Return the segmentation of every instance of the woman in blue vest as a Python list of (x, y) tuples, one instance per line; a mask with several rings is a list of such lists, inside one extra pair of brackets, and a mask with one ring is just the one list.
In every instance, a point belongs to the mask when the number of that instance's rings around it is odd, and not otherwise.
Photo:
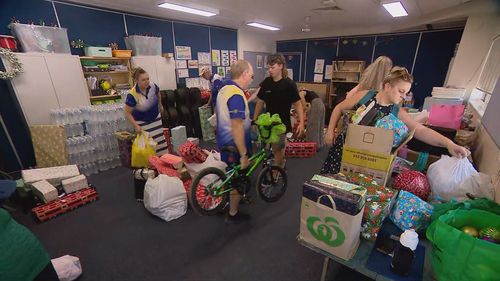
[(446, 147), (449, 153), (453, 156), (461, 158), (467, 156), (471, 153), (467, 149), (454, 143), (449, 139), (435, 131), (418, 123), (411, 118), (408, 113), (403, 110), (399, 110), (399, 104), (410, 90), (413, 78), (404, 67), (394, 67), (387, 76), (383, 79), (382, 90), (378, 92), (371, 90), (358, 91), (337, 105), (333, 110), (325, 138), (325, 144), (332, 146), (321, 170), (321, 174), (334, 174), (339, 173), (342, 156), (342, 151), (345, 135), (345, 129), (338, 136), (334, 136), (334, 130), (341, 116), (343, 110), (347, 110), (356, 109), (363, 105), (367, 107), (373, 103), (373, 107), (378, 111), (377, 117), (369, 124), (373, 124), (377, 120), (391, 114), (402, 122), (400, 131), (414, 131), (414, 137), (419, 140), (431, 145), (441, 147)]
[(157, 144), (156, 154), (161, 154), (165, 153), (167, 148), (163, 133), (163, 128), (161, 120), (160, 111), (161, 102), (160, 101), (159, 88), (155, 83), (150, 84), (149, 74), (142, 68), (139, 67), (134, 69), (132, 74), (135, 84), (126, 98), (125, 105), (125, 114), (127, 119), (134, 127), (137, 133), (146, 132), (154, 139)]

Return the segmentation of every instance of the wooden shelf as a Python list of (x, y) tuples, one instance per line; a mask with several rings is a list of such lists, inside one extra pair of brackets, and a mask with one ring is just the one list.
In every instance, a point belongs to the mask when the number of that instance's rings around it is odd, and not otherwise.
[(335, 60), (332, 62), (342, 62), (346, 63), (344, 62), (351, 63), (363, 63), (366, 61), (363, 61), (359, 60), (361, 61), (349, 60)]
[(337, 80), (333, 80), (330, 82), (335, 83), (359, 83), (359, 81), (353, 81)]
[(120, 61), (127, 60), (127, 62), (130, 58), (111, 57), (89, 57), (81, 56), (80, 59), (83, 60), (94, 60), (111, 61)]
[(104, 72), (100, 71), (97, 71), (93, 72), (84, 72), (85, 75), (103, 74), (125, 74), (125, 73), (129, 74), (131, 72), (129, 71), (110, 71)]
[(110, 100), (119, 99), (122, 97), (119, 95), (105, 95), (101, 96), (96, 96), (90, 97), (91, 102), (92, 101), (105, 100)]

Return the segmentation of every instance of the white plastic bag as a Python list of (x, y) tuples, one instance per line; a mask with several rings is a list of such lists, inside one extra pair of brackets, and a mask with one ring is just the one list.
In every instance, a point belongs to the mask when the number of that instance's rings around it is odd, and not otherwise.
[(459, 190), (459, 187), (462, 182), (472, 176), (478, 174), (478, 173), (467, 158), (458, 159), (460, 158), (443, 155), (441, 159), (430, 165), (427, 172), (427, 176), (432, 190), (432, 194), (435, 199), (447, 201), (455, 198), (464, 196), (463, 190)]
[(187, 210), (187, 198), (185, 189), (181, 180), (176, 177), (171, 177), (161, 174), (159, 176), (153, 179), (148, 179), (145, 185), (144, 196), (144, 205), (146, 209), (154, 215), (157, 216), (166, 221), (170, 221), (178, 218), (184, 215)]
[(53, 259), (51, 261), (60, 281), (72, 281), (78, 278), (82, 273), (82, 269), (80, 261), (78, 257), (70, 256), (71, 255), (66, 255), (61, 257)]
[[(193, 179), (204, 169), (211, 167), (214, 167), (224, 172), (226, 171), (227, 165), (225, 162), (221, 161), (220, 153), (216, 151), (206, 151), (208, 155), (207, 159), (202, 163), (185, 163), (186, 168)], [(216, 179), (211, 179), (209, 175), (201, 180), (200, 184), (205, 185)]]

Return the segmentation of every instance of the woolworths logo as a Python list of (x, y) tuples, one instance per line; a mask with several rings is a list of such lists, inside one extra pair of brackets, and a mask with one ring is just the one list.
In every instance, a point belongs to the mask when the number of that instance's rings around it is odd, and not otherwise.
[(318, 240), (323, 242), (328, 245), (332, 247), (337, 247), (343, 244), (345, 239), (345, 235), (338, 225), (338, 221), (335, 218), (329, 217), (324, 218), (324, 223), (322, 223), (320, 218), (312, 216), (307, 219), (307, 227), (311, 234)]

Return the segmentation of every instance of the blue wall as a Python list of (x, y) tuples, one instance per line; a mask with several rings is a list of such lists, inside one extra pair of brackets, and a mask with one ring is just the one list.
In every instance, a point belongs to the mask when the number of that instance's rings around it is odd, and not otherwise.
[[(427, 31), (409, 33), (393, 34), (382, 34), (370, 36), (311, 39), (306, 39), (277, 42), (277, 52), (301, 52), (307, 67), (302, 67), (302, 81), (313, 81), (314, 73), (314, 64), (316, 59), (325, 59), (325, 65), (329, 64), (336, 58), (341, 59), (364, 60), (368, 66), (372, 61), (372, 54), (374, 59), (381, 55), (385, 55), (391, 58), (395, 65), (404, 66), (411, 71), (414, 65), (413, 73), (415, 81), (412, 88), (415, 98), (415, 107), (421, 107), (426, 96), (430, 96), (433, 86), (442, 86), (456, 45), (460, 41), (463, 29)], [(335, 40), (339, 40), (338, 53), (337, 57), (337, 46), (332, 45)], [(330, 82), (324, 78), (323, 82)]]
[[(138, 15), (125, 15), (119, 12), (62, 3), (54, 3), (61, 26), (68, 29), (68, 36), (70, 40), (82, 39), (86, 44), (98, 46), (108, 46), (109, 43), (116, 42), (121, 48), (125, 48), (124, 39), (126, 32), (124, 18), (129, 35), (142, 34), (149, 34), (162, 37), (162, 52), (174, 52), (174, 44), (191, 46), (193, 59), (197, 59), (197, 51), (210, 52), (210, 48), (222, 50), (237, 50), (237, 30), (225, 28), (178, 22), (146, 17)], [(8, 82), (0, 80), (0, 112), (3, 119), (22, 159), (23, 167), (19, 167), (6, 137), (6, 132), (0, 127), (0, 168), (9, 171), (13, 171), (35, 165), (33, 151), (28, 129), (14, 93), (10, 90)], [(15, 17), (22, 23), (26, 23), (30, 20), (37, 24), (42, 20), (49, 26), (57, 22), (52, 3), (44, 0), (0, 0), (0, 34), (11, 34), (7, 26), (11, 22), (11, 18)], [(198, 69), (189, 70), (190, 77), (198, 77)], [(82, 50), (72, 49), (73, 54), (82, 54)], [(184, 84), (184, 79), (180, 79), (179, 84)], [(0, 69), (4, 69), (0, 62)]]

